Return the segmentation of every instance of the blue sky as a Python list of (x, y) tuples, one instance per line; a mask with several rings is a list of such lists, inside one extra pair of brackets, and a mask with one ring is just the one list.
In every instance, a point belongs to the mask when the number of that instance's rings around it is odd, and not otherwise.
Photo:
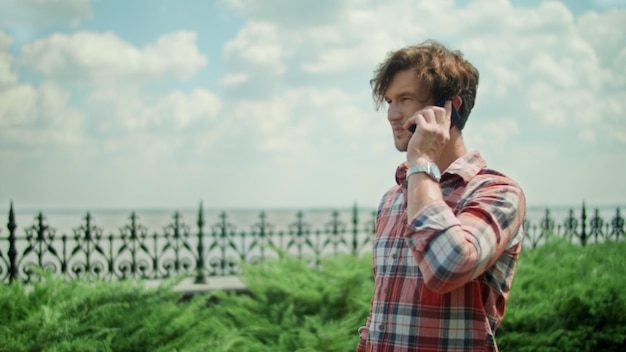
[(394, 169), (405, 157), (395, 149), (384, 111), (375, 111), (368, 84), (374, 69), (390, 50), (434, 38), (454, 49), (460, 49), (482, 74), (476, 104), (464, 132), (467, 147), (480, 150), (491, 167), (512, 176), (522, 185), (530, 206), (579, 205), (583, 200), (592, 205), (622, 205), (626, 203), (626, 34), (626, 1), (542, 1), (476, 0), (472, 1), (368, 0), (261, 1), (243, 0), (192, 1), (0, 0), (0, 204), (13, 202), (20, 209), (189, 208), (203, 201), (205, 206), (221, 208), (346, 207), (356, 204), (375, 208), (383, 192), (394, 182)]

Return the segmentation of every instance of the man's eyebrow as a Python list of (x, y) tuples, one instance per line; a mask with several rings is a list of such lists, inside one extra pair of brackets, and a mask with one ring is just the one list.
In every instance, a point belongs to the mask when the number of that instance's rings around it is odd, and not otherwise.
[[(403, 91), (393, 95), (393, 98), (398, 99), (404, 98), (407, 97), (413, 98), (419, 101), (422, 101), (418, 98), (420, 97), (414, 92), (408, 91)], [(387, 94), (385, 94), (384, 97), (385, 100), (392, 100), (390, 96)]]
[[(418, 99), (418, 97), (416, 93), (408, 91), (404, 91), (393, 95), (394, 98), (398, 99), (408, 97)], [(390, 100), (390, 99), (389, 95), (385, 95), (385, 100)]]

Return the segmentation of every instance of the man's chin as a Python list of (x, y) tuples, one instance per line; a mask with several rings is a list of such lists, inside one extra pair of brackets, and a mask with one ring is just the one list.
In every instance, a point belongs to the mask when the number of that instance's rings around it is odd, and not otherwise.
[(406, 152), (408, 147), (408, 142), (404, 141), (396, 141), (395, 146), (398, 151), (402, 152)]

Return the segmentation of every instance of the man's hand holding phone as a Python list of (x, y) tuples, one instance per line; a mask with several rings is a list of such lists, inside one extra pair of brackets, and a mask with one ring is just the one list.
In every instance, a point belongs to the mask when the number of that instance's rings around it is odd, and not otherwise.
[[(451, 122), (450, 127), (451, 128), (454, 126), (459, 126), (460, 124), (460, 116), (457, 110), (452, 106), (451, 118)], [(447, 99), (443, 98), (434, 103), (435, 106), (444, 107), (446, 100)], [(415, 132), (416, 125), (411, 125), (409, 128), (410, 132), (413, 133)]]
[(453, 109), (451, 100), (446, 100), (442, 107), (438, 106), (428, 106), (414, 113), (405, 123), (404, 128), (409, 129), (415, 125), (415, 130), (409, 141), (407, 149), (407, 163), (411, 166), (420, 162), (436, 162), (445, 146), (450, 139), (451, 117)]

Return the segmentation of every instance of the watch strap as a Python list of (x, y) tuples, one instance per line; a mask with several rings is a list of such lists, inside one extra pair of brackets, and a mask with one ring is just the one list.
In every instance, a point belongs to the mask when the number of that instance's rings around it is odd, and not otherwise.
[(437, 182), (441, 181), (440, 180), (440, 173), (439, 169), (435, 163), (427, 162), (429, 163), (422, 163), (414, 165), (409, 168), (407, 172), (407, 181), (409, 176), (416, 173), (425, 173), (431, 177), (431, 178)]

